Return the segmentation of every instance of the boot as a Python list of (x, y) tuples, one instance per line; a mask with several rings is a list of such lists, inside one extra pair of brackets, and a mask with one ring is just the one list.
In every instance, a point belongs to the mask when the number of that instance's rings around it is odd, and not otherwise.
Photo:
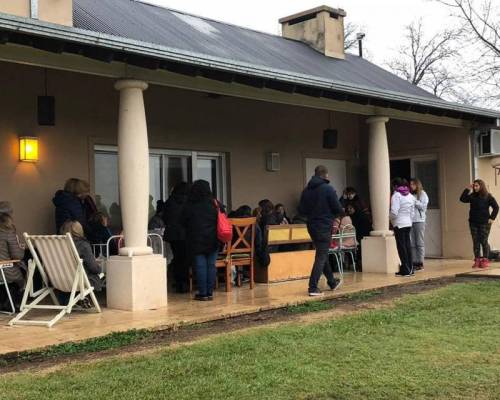
[(475, 258), (475, 261), (473, 266), (471, 267), (474, 268), (480, 268), (481, 266), (481, 259), (479, 258)]
[(490, 260), (486, 258), (482, 258), (480, 262), (480, 268), (485, 269), (489, 267), (490, 266), (489, 261)]

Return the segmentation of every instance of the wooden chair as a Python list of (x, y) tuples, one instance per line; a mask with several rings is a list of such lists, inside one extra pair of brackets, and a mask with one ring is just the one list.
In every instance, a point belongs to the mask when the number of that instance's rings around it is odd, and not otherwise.
[[(41, 236), (30, 236), (25, 233), (24, 237), (34, 261), (29, 263), (27, 284), (21, 305), (21, 312), (9, 322), (10, 326), (19, 324), (32, 325), (39, 325), (51, 327), (65, 315), (71, 313), (75, 305), (88, 296), (93, 304), (96, 312), (102, 312), (94, 294), (94, 290), (89, 281), (82, 262), (70, 234), (65, 235)], [(57, 310), (57, 314), (49, 320), (25, 320), (24, 318), (28, 312), (35, 309), (42, 310)], [(33, 280), (35, 269), (39, 270), (44, 286), (34, 293), (33, 286)], [(70, 294), (68, 304), (60, 304), (55, 294), (56, 289)], [(40, 304), (48, 295), (53, 300), (53, 305)], [(28, 295), (35, 298), (32, 302), (28, 304)]]
[[(220, 254), (224, 256), (216, 262), (216, 269), (225, 268), (226, 292), (232, 291), (232, 267), (239, 267), (248, 266), (250, 271), (250, 289), (254, 289), (254, 266), (255, 244), (256, 218), (234, 218), (230, 220), (233, 227), (233, 240), (225, 245), (225, 250)], [(238, 274), (237, 278), (238, 286), (241, 286), (241, 276)]]

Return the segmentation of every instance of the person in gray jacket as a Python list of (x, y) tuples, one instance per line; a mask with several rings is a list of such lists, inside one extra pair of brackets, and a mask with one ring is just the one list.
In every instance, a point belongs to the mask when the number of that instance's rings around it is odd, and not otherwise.
[(423, 188), (422, 182), (416, 178), (411, 178), (410, 185), (411, 192), (415, 199), (415, 209), (411, 233), (412, 256), (413, 266), (415, 271), (419, 271), (424, 269), (425, 248), (424, 237), (425, 239), (426, 216), (429, 199)]

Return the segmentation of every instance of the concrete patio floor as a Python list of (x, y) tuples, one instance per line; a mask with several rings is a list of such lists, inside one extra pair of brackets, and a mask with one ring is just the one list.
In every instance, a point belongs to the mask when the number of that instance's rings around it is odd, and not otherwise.
[[(228, 294), (222, 290), (217, 291), (214, 301), (202, 303), (192, 300), (190, 295), (170, 294), (168, 307), (156, 310), (136, 312), (119, 311), (105, 308), (101, 314), (75, 312), (65, 317), (52, 328), (32, 326), (21, 326), (11, 327), (7, 325), (10, 317), (6, 315), (0, 316), (0, 354), (37, 349), (52, 345), (83, 340), (112, 333), (134, 329), (148, 329), (159, 330), (187, 324), (199, 323), (284, 307), (319, 299), (307, 297), (307, 280), (296, 281), (266, 285), (257, 285), (253, 291), (246, 287), (236, 288)], [(446, 260), (429, 260), (426, 265), (426, 269), (411, 278), (402, 278), (391, 275), (362, 273), (346, 274), (343, 286), (334, 292), (325, 292), (324, 298), (333, 298), (352, 293), (392, 286), (410, 284), (421, 281), (473, 272), (470, 261)], [(500, 273), (500, 268), (494, 272)]]

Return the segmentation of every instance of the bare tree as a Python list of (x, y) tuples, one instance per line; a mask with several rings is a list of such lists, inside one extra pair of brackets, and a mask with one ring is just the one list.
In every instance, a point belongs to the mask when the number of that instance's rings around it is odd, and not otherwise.
[(345, 24), (344, 31), (344, 50), (346, 50), (354, 48), (357, 46), (357, 33), (361, 31), (362, 31), (362, 27), (354, 23), (348, 22)]
[(456, 79), (454, 75), (446, 65), (446, 62), (452, 58), (457, 54), (456, 45), (460, 32), (453, 30), (446, 30), (438, 33), (429, 38), (425, 37), (425, 29), (422, 20), (414, 22), (406, 27), (405, 43), (400, 47), (397, 57), (388, 62), (388, 66), (398, 75), (410, 82), (431, 91), (437, 96), (441, 97), (452, 88), (453, 83)]
[(449, 7), (453, 14), (461, 23), (466, 42), (474, 46), (472, 53), (473, 53), (469, 68), (469, 80), (477, 84), (478, 89), (483, 93), (481, 102), (485, 105), (496, 107), (500, 107), (500, 8), (494, 6), (495, 3), (491, 0), (434, 0)]

